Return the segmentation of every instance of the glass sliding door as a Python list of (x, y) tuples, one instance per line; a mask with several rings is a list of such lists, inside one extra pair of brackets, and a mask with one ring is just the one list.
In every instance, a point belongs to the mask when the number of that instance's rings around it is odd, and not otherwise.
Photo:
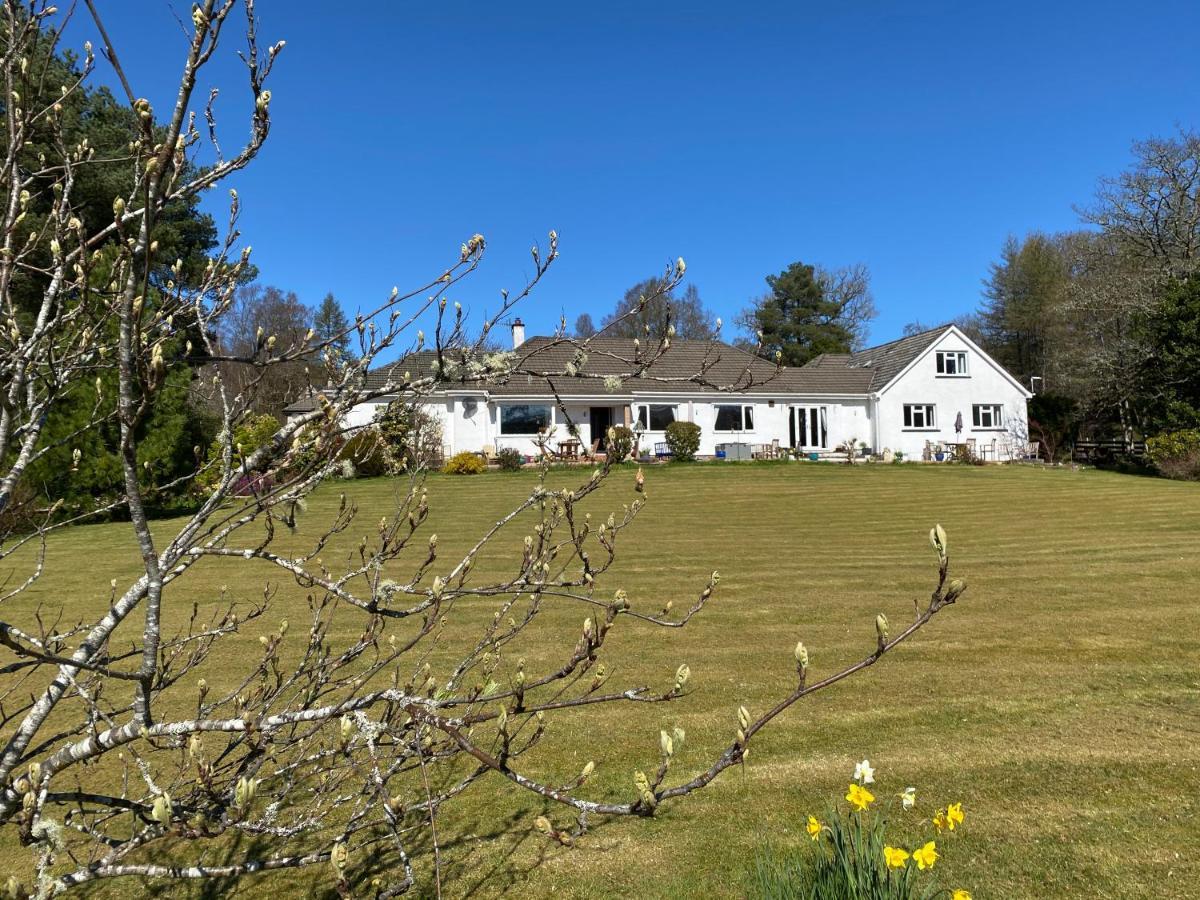
[(796, 449), (811, 450), (821, 450), (828, 448), (828, 433), (827, 410), (826, 406), (798, 406), (792, 408), (792, 421), (790, 430)]

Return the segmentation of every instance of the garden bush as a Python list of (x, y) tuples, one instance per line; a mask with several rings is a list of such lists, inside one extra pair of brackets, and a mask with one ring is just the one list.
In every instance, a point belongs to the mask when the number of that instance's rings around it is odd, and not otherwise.
[(463, 475), (474, 475), (483, 473), (486, 469), (486, 464), (480, 456), (472, 452), (464, 451), (453, 456), (446, 462), (442, 470), (444, 474)]
[(1190, 429), (1164, 433), (1150, 438), (1147, 442), (1147, 454), (1161, 474), (1169, 478), (1184, 480), (1200, 480), (1200, 429)]
[(442, 426), (437, 418), (417, 405), (405, 400), (397, 400), (388, 404), (386, 408), (376, 415), (374, 425), (382, 439), (382, 447), (386, 462), (388, 474), (396, 474), (414, 469), (430, 468), (440, 461), (442, 453)]
[(502, 448), (497, 455), (497, 462), (501, 470), (510, 471), (520, 470), (524, 463), (524, 456), (517, 450), (513, 448)]
[(630, 428), (621, 425), (609, 428), (607, 435), (607, 453), (609, 458), (617, 462), (621, 462), (628, 458), (634, 447), (634, 434)]
[[(270, 414), (255, 414), (245, 418), (235, 427), (233, 436), (234, 452), (244, 457), (251, 455), (269, 441), (281, 427), (280, 421)], [(202, 491), (211, 489), (219, 479), (219, 464), (214, 464), (224, 451), (224, 445), (219, 435), (209, 447), (207, 458), (208, 466), (196, 479), (196, 487)], [(238, 495), (247, 493), (258, 484), (253, 477), (244, 476), (238, 480)]]
[(359, 477), (376, 477), (389, 474), (390, 468), (387, 450), (381, 433), (375, 427), (364, 427), (355, 432), (347, 441), (340, 451), (338, 458), (343, 461), (350, 461), (353, 466)]
[(681, 421), (676, 421), (669, 424), (665, 431), (665, 440), (674, 459), (681, 461), (689, 461), (694, 459), (699, 449), (701, 432), (700, 428), (696, 423)]

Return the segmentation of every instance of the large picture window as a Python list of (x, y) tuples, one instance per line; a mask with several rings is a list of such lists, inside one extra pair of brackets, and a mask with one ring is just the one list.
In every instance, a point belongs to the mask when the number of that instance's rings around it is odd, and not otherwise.
[(903, 410), (905, 428), (918, 429), (932, 429), (936, 427), (935, 408), (933, 404), (905, 404)]
[(990, 429), (998, 429), (1002, 427), (1002, 406), (998, 404), (975, 404), (973, 408), (973, 424), (975, 428)]
[(533, 436), (550, 428), (552, 421), (552, 410), (549, 405), (533, 404), (513, 404), (500, 406), (500, 434), (507, 435)]
[(637, 406), (637, 426), (644, 431), (665, 431), (668, 425), (676, 421), (676, 406), (668, 404), (646, 404)]
[(954, 375), (963, 376), (967, 375), (967, 355), (965, 351), (936, 351), (936, 370), (939, 375)]
[(714, 431), (723, 432), (749, 431), (754, 429), (753, 418), (753, 406), (726, 404), (720, 404), (715, 407), (716, 413), (714, 427)]

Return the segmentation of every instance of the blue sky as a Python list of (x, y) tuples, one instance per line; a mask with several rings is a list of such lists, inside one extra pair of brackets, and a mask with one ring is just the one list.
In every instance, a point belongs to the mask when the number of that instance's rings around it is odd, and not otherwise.
[[(266, 281), (297, 292), (309, 304), (333, 290), (349, 312), (374, 304), (394, 286), (415, 286), (444, 269), (466, 237), (481, 231), (490, 243), (485, 268), (452, 297), (476, 314), (496, 307), (500, 288), (517, 289), (531, 269), (527, 248), (557, 228), (563, 254), (533, 299), (519, 310), (533, 334), (589, 310), (598, 319), (629, 286), (682, 255), (706, 305), (727, 321), (764, 289), (763, 278), (797, 260), (834, 266), (863, 261), (870, 267), (877, 306), (871, 339), (890, 340), (910, 321), (936, 322), (972, 309), (979, 303), (980, 283), (1006, 235), (1077, 227), (1073, 204), (1087, 202), (1099, 176), (1123, 169), (1132, 139), (1198, 126), (1200, 5), (1193, 3), (754, 3), (452, 4), (259, 0), (260, 39), (287, 39), (272, 80), (273, 134), (257, 162), (234, 181), (244, 204), (242, 230)], [(167, 111), (185, 40), (174, 15), (188, 19), (187, 2), (122, 0), (99, 4), (137, 92)], [(226, 144), (245, 132), (246, 93), (233, 29), (203, 86), (218, 85)], [(78, 45), (93, 28), (81, 15), (70, 35)], [(97, 78), (116, 82), (102, 59)]]

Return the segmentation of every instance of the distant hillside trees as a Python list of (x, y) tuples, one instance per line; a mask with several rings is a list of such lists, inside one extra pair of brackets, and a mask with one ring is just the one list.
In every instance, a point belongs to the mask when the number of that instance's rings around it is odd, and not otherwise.
[(667, 276), (656, 276), (642, 281), (628, 289), (612, 311), (603, 318), (601, 329), (603, 336), (633, 338), (657, 341), (667, 335), (669, 327), (673, 327), (675, 336), (680, 339), (709, 340), (716, 335), (715, 317), (704, 305), (695, 284), (690, 284), (681, 290)]

